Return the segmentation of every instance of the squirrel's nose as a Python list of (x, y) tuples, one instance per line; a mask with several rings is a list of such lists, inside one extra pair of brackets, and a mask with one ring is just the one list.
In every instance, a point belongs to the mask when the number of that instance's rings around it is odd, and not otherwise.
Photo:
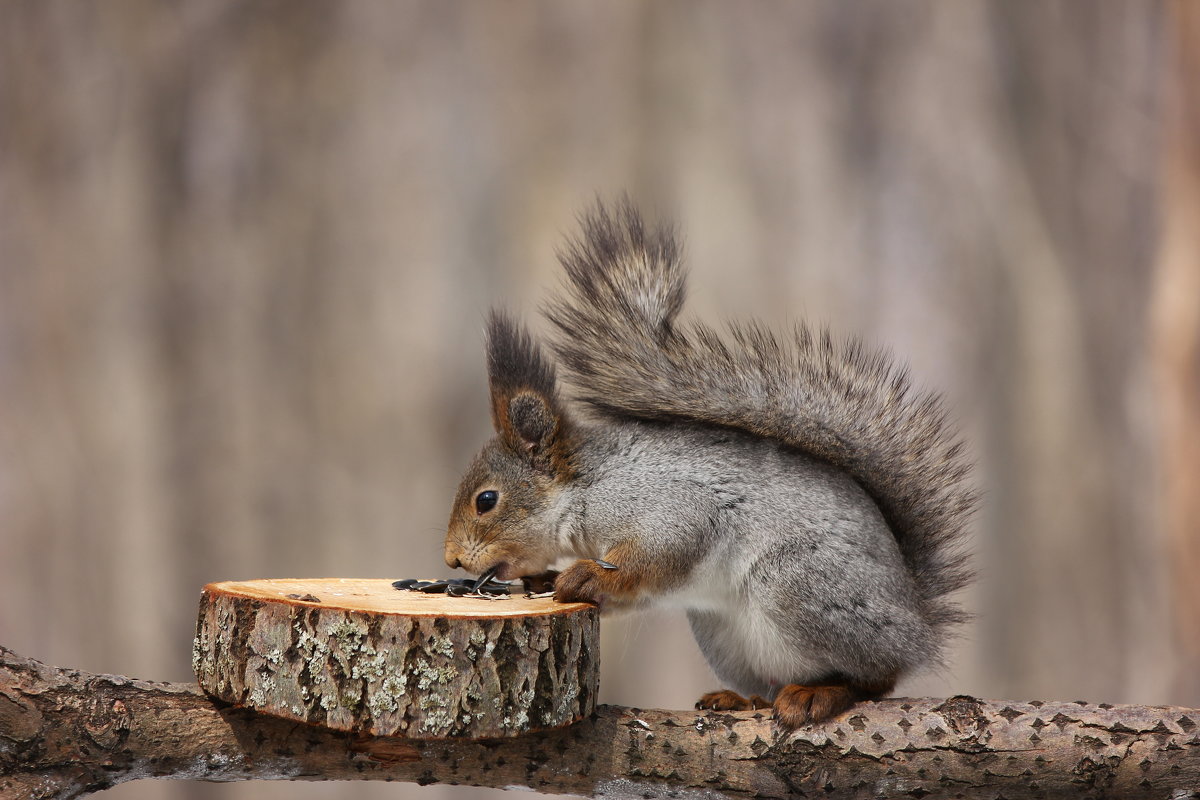
[(454, 544), (448, 542), (444, 552), (444, 559), (446, 564), (451, 568), (457, 569), (462, 566), (460, 559), (462, 552), (461, 548)]

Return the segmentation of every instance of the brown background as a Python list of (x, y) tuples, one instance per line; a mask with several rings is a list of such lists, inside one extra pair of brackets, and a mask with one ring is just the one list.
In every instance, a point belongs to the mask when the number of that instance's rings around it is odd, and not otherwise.
[[(980, 581), (963, 599), (978, 616), (944, 670), (907, 682), (902, 692), (1200, 705), (1197, 477), (1200, 473), (1197, 81), (1200, 33), (1194, 9), (1147, 2), (470, 2), (28, 2), (0, 7), (0, 643), (48, 662), (159, 679), (186, 680), (198, 588), (210, 580), (292, 576), (396, 577), (443, 573), (440, 538), (458, 473), (488, 434), (480, 328), (493, 302), (530, 314), (557, 279), (553, 249), (591, 198), (624, 192), (682, 225), (693, 272), (692, 311), (705, 317), (811, 318), (891, 347), (926, 385), (944, 390), (978, 459), (985, 500), (974, 531)], [(684, 708), (713, 684), (680, 616), (652, 613), (606, 621), (602, 700)], [(333, 784), (215, 786), (150, 781), (114, 789), (112, 798), (480, 797), (484, 790)]]

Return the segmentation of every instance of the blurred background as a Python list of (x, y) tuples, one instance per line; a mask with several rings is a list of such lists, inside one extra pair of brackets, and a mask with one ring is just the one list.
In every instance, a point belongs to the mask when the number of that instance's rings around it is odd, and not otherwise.
[[(489, 434), (481, 324), (492, 303), (529, 317), (559, 278), (553, 250), (593, 198), (627, 192), (655, 216), (680, 223), (692, 272), (691, 312), (710, 320), (756, 316), (780, 327), (801, 316), (891, 348), (926, 386), (944, 391), (977, 460), (984, 501), (973, 531), (980, 579), (962, 600), (976, 615), (945, 668), (901, 684), (901, 693), (1200, 705), (1200, 106), (1198, 6), (1149, 2), (691, 2), (618, 0), (178, 2), (26, 0), (0, 6), (0, 644), (52, 664), (186, 682), (198, 592), (206, 581), (268, 577), (399, 577), (445, 573), (441, 538), (458, 474)], [(602, 701), (684, 709), (714, 684), (681, 617), (663, 612), (605, 620)], [(482, 798), (493, 790), (361, 784), (208, 784), (156, 781), (117, 787), (114, 798)]]

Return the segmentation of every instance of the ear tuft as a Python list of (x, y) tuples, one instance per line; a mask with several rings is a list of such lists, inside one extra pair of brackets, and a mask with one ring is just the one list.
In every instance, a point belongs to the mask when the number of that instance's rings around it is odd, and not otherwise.
[(493, 309), (489, 318), (487, 332), (487, 356), (489, 380), (493, 402), (493, 416), (498, 428), (507, 414), (508, 401), (521, 391), (529, 391), (552, 399), (556, 394), (556, 379), (554, 367), (544, 356), (539, 346), (522, 326), (502, 311)]
[(493, 310), (489, 318), (487, 353), (493, 424), (502, 441), (515, 450), (528, 455), (534, 467), (564, 477), (571, 475), (570, 425), (558, 396), (554, 366), (545, 357), (537, 343), (522, 326), (503, 312)]

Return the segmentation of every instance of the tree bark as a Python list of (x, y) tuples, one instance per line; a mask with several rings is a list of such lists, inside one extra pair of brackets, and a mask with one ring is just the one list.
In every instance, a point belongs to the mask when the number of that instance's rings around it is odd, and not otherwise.
[(193, 663), (201, 687), (216, 699), (283, 718), (366, 735), (420, 738), (489, 738), (515, 736), (560, 727), (582, 719), (594, 710), (598, 685), (599, 651), (598, 613), (595, 606), (516, 596), (494, 600), (396, 591), (387, 580), (308, 579), (211, 583), (202, 590)]
[(1060, 796), (1141, 798), (1180, 795), (1200, 788), (1199, 711), (1185, 708), (1095, 705), (1083, 703), (900, 699), (863, 704), (827, 724), (781, 736), (764, 713), (698, 713), (601, 706), (590, 718), (565, 728), (513, 738), (490, 740), (419, 740), (341, 732), (221, 705), (192, 685), (151, 682), (50, 667), (0, 648), (0, 793), (1, 797), (71, 798), (130, 780), (155, 777), (225, 781), (251, 779), (347, 780), (364, 779), (529, 788), (546, 793), (629, 798), (704, 792), (706, 797), (798, 797), (873, 798), (878, 796), (1038, 798)]

